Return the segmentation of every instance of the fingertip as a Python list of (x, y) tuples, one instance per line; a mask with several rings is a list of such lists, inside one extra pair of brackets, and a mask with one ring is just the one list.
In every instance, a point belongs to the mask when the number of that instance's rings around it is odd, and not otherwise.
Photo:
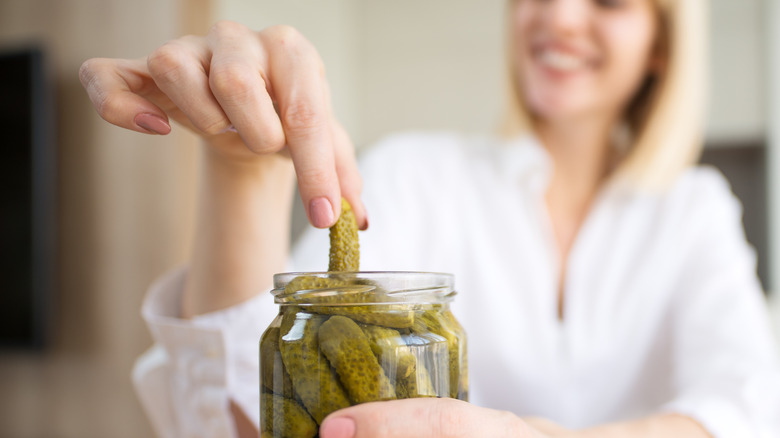
[(336, 417), (326, 419), (321, 426), (319, 433), (322, 438), (354, 438), (356, 431), (356, 425), (354, 419), (347, 417)]
[(361, 201), (359, 205), (360, 205), (361, 212), (360, 210), (360, 216), (359, 230), (361, 231), (365, 231), (368, 229), (369, 225), (369, 220), (367, 210), (364, 203)]
[(334, 206), (327, 197), (321, 196), (323, 197), (317, 197), (311, 200), (309, 204), (309, 218), (312, 225), (318, 228), (327, 228), (333, 225), (337, 218)]
[(135, 116), (134, 121), (135, 125), (142, 130), (152, 134), (165, 135), (169, 134), (171, 131), (171, 127), (167, 120), (158, 115), (150, 113), (140, 113)]

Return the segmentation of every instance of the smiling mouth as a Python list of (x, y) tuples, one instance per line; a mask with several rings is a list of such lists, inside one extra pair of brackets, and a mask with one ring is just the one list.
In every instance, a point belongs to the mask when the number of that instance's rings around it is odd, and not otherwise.
[(588, 61), (585, 57), (554, 48), (548, 47), (535, 51), (535, 58), (540, 65), (549, 69), (564, 73), (576, 72), (591, 67), (592, 63)]

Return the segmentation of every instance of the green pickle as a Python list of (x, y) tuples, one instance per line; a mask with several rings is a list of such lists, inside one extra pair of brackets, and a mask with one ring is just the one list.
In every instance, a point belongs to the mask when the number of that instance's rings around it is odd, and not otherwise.
[(356, 403), (395, 399), (395, 390), (372, 352), (368, 339), (359, 326), (353, 320), (343, 316), (333, 316), (320, 326), (319, 333), (319, 340), (321, 349), (336, 371), (347, 390), (351, 400)]
[(290, 375), (295, 393), (318, 424), (331, 412), (350, 406), (350, 402), (343, 387), (319, 347), (318, 336), (318, 330), (325, 321), (326, 317), (301, 312), (289, 311), (283, 315), (280, 332), (280, 350), (284, 364)]
[(261, 382), (265, 388), (269, 391), (290, 399), (295, 398), (291, 379), (284, 366), (279, 345), (280, 331), (279, 327), (272, 327), (268, 328), (261, 339), (260, 348)]
[(262, 406), (260, 422), (262, 432), (261, 437), (288, 438), (311, 438), (316, 436), (318, 429), (317, 425), (307, 411), (294, 400), (275, 394), (264, 393), (261, 397)]
[[(274, 291), (280, 312), (273, 324), (263, 334), (260, 344), (261, 407), (260, 412), (260, 437), (312, 438), (317, 436), (319, 424), (332, 412), (358, 403), (417, 397), (450, 397), (467, 400), (468, 389), (465, 333), (446, 305), (452, 297), (451, 278), (443, 274), (407, 273), (359, 273), (359, 248), (354, 213), (346, 201), (342, 199), (342, 214), (330, 231), (329, 273), (292, 275), (278, 274), (284, 278)], [(424, 275), (427, 282), (414, 283)], [(438, 295), (434, 290), (445, 290)]]
[(428, 371), (423, 363), (418, 361), (417, 357), (412, 352), (412, 347), (408, 346), (400, 331), (380, 326), (363, 324), (361, 327), (367, 336), (372, 350), (388, 376), (395, 381), (396, 398), (429, 397), (435, 397), (437, 393), (432, 383)]
[(359, 322), (397, 328), (411, 328), (414, 323), (414, 312), (404, 305), (391, 303), (381, 304), (389, 301), (385, 293), (372, 285), (355, 283), (348, 280), (335, 277), (298, 276), (285, 287), (285, 294), (292, 294), (302, 291), (318, 291), (318, 296), (314, 297), (310, 296), (305, 299), (312, 301), (309, 311), (322, 314), (347, 316)]
[(455, 334), (458, 341), (458, 349), (457, 353), (451, 348), (451, 354), (457, 354), (458, 359), (458, 364), (457, 369), (451, 362), (450, 369), (456, 369), (458, 374), (458, 390), (456, 396), (454, 391), (451, 387), (451, 397), (463, 400), (468, 402), (468, 373), (467, 350), (466, 333), (464, 329), (454, 316), (451, 311), (447, 310), (441, 313), (442, 318)]
[(436, 309), (419, 313), (412, 331), (420, 333), (430, 332), (446, 339), (448, 347), (449, 397), (468, 400), (468, 389), (465, 332), (449, 310)]
[(341, 207), (341, 214), (338, 220), (330, 229), (329, 272), (354, 272), (359, 271), (359, 261), (360, 255), (359, 246), (358, 231), (355, 216), (350, 204), (346, 200), (342, 198)]

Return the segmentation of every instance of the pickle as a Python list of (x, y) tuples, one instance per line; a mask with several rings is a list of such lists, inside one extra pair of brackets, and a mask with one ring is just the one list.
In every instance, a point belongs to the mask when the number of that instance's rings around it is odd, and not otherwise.
[(320, 348), (335, 369), (351, 400), (356, 403), (395, 399), (395, 390), (376, 359), (370, 347), (368, 339), (364, 333), (354, 321), (344, 316), (333, 316), (321, 325), (319, 329)]
[[(464, 382), (461, 382), (461, 366), (466, 366), (466, 361), (465, 342), (461, 342), (463, 329), (451, 315), (445, 316), (450, 311), (444, 312), (437, 310), (428, 310), (417, 314), (413, 330), (422, 333), (427, 331), (444, 338), (447, 342), (449, 356), (448, 360), (449, 364), (449, 396), (453, 398), (460, 398), (461, 392), (466, 392), (463, 396), (467, 396), (467, 390), (465, 387), (461, 390), (462, 385), (468, 386), (466, 379), (466, 369), (462, 369)], [(464, 348), (460, 347), (464, 344)]]
[(452, 312), (448, 310), (441, 313), (443, 318), (456, 333), (459, 341), (459, 354), (460, 352), (458, 371), (459, 369), (458, 388), (457, 398), (461, 400), (468, 401), (468, 373), (467, 348), (468, 344), (466, 340), (466, 334), (465, 330), (457, 320)]
[(262, 405), (260, 423), (262, 432), (260, 437), (287, 438), (313, 438), (318, 432), (317, 425), (305, 409), (295, 401), (285, 397), (276, 394), (262, 393), (261, 400)]
[(357, 225), (353, 210), (348, 202), (342, 197), (341, 204), (341, 213), (336, 223), (330, 229), (330, 241), (329, 264), (328, 272), (352, 272), (359, 271), (359, 258), (360, 256)]
[(410, 354), (407, 350), (406, 345), (400, 334), (397, 330), (380, 326), (368, 324), (358, 324), (366, 336), (369, 342), (369, 346), (388, 377), (392, 382), (396, 383), (396, 391), (398, 388), (397, 383), (397, 379), (404, 376), (408, 376), (413, 370), (414, 362), (404, 358)]
[(360, 327), (363, 331), (368, 339), (370, 348), (380, 362), (384, 361), (388, 357), (393, 357), (396, 353), (397, 346), (404, 346), (405, 344), (398, 330), (376, 325), (366, 324), (361, 324)]
[(412, 327), (414, 323), (414, 312), (409, 310), (403, 304), (372, 304), (363, 306), (326, 306), (313, 308), (312, 311), (325, 314), (345, 316), (363, 323), (396, 328), (405, 328)]
[(397, 398), (430, 397), (436, 397), (437, 393), (431, 381), (430, 375), (423, 363), (417, 360), (417, 357), (410, 353), (405, 355), (399, 356), (397, 368), (398, 372), (395, 385)]
[(261, 383), (270, 391), (287, 398), (294, 399), (295, 397), (291, 380), (284, 366), (279, 346), (280, 331), (279, 327), (269, 327), (263, 335), (260, 344), (260, 355)]
[(292, 381), (294, 392), (314, 419), (319, 424), (331, 412), (350, 406), (350, 402), (344, 389), (319, 348), (318, 331), (327, 318), (320, 315), (304, 313), (298, 309), (293, 308), (288, 310), (283, 314), (280, 330), (280, 349), (283, 361)]
[(378, 290), (374, 285), (360, 283), (360, 279), (344, 279), (333, 276), (328, 277), (308, 276), (299, 276), (290, 281), (285, 287), (285, 294), (291, 296), (290, 301), (296, 301), (294, 293), (301, 291), (318, 291), (314, 294), (303, 295), (302, 300), (308, 302), (307, 311), (328, 315), (343, 315), (364, 323), (397, 328), (407, 328), (412, 327), (414, 320), (414, 312), (408, 309), (406, 305), (393, 303), (384, 291)]
[(400, 331), (380, 326), (363, 324), (361, 327), (369, 340), (369, 345), (388, 376), (394, 382), (397, 398), (408, 398), (420, 396), (437, 396), (436, 391), (431, 381), (429, 372), (413, 353), (402, 337)]
[[(348, 281), (333, 277), (321, 277), (310, 275), (304, 275), (293, 278), (285, 287), (285, 294), (293, 294), (300, 291), (312, 290), (313, 291), (319, 291), (327, 289), (335, 289), (347, 286), (350, 284)], [(328, 299), (338, 297), (336, 296), (327, 296)]]

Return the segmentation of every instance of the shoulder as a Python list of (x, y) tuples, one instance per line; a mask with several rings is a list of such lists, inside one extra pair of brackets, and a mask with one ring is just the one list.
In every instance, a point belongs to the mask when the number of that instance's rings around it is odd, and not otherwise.
[(699, 219), (703, 216), (711, 217), (715, 216), (720, 217), (724, 214), (741, 216), (742, 208), (739, 201), (732, 191), (729, 183), (725, 176), (717, 169), (711, 166), (695, 166), (684, 171), (670, 188), (665, 197), (665, 203)]
[(619, 196), (606, 198), (612, 200), (616, 219), (622, 218), (630, 222), (631, 233), (638, 232), (645, 237), (643, 245), (658, 244), (657, 248), (669, 247), (674, 248), (676, 253), (681, 256), (704, 246), (708, 246), (714, 242), (730, 241), (736, 244), (744, 239), (741, 204), (732, 191), (727, 179), (717, 169), (707, 166), (694, 166), (685, 170), (664, 189), (651, 192), (637, 189), (625, 197)]
[(667, 230), (680, 250), (688, 248), (699, 256), (716, 256), (725, 253), (740, 253), (747, 248), (742, 218), (742, 206), (738, 198), (733, 194), (730, 184), (719, 170), (708, 166), (697, 166), (684, 171), (655, 205), (658, 209), (655, 228)]

